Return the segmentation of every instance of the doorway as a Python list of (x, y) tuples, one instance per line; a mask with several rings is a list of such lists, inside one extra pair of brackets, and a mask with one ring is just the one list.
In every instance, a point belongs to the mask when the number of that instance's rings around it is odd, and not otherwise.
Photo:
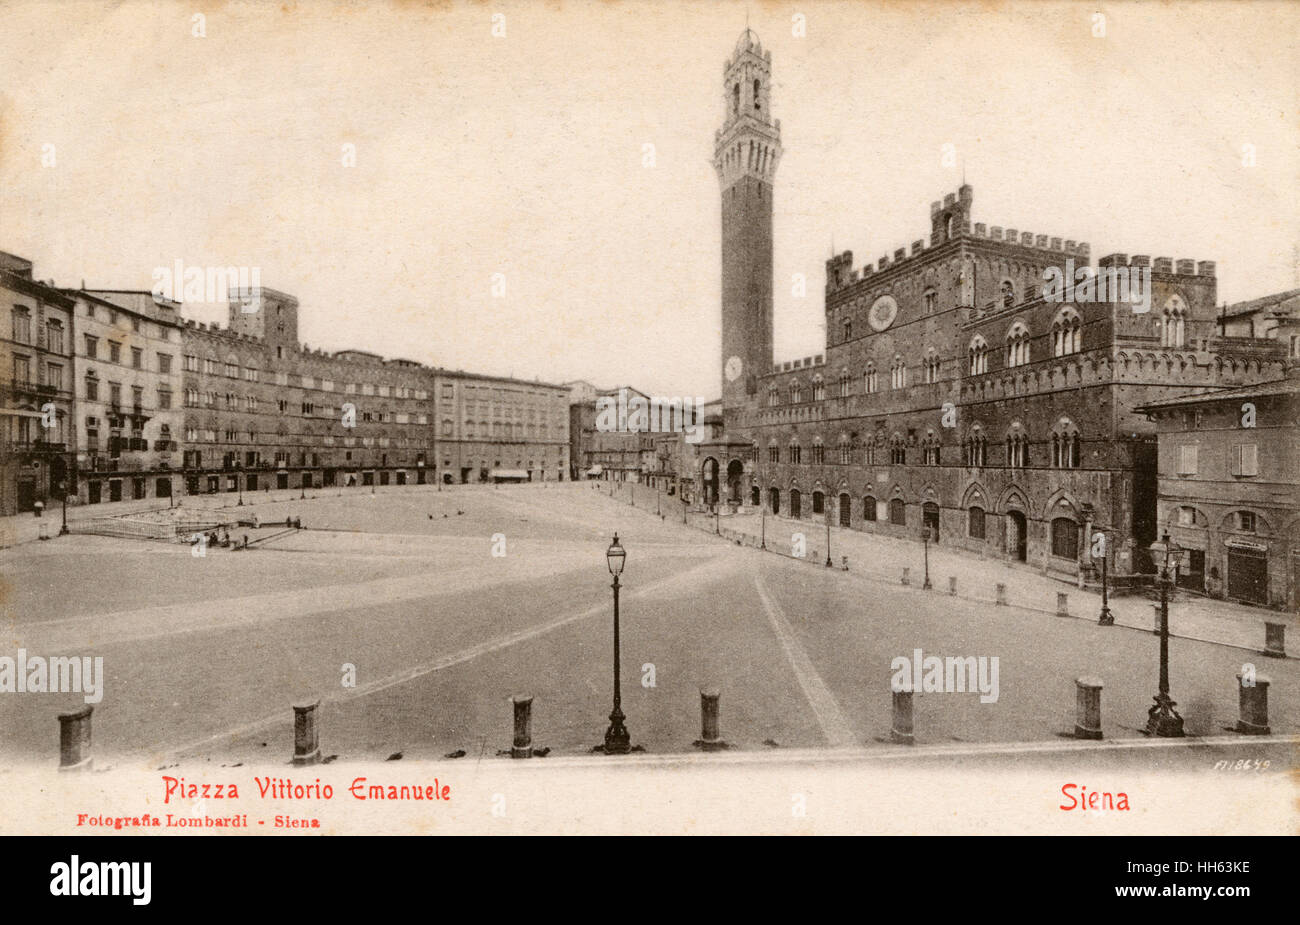
[(1006, 550), (1015, 560), (1023, 562), (1027, 561), (1027, 521), (1024, 513), (1018, 510), (1012, 510), (1007, 513), (1006, 540)]
[(28, 512), (34, 510), (35, 498), (35, 485), (34, 481), (28, 480), (18, 481), (16, 486), (17, 490), (18, 512)]
[(1228, 597), (1252, 604), (1268, 604), (1267, 556), (1265, 551), (1230, 546), (1227, 553), (1227, 581)]
[(940, 535), (940, 513), (939, 504), (932, 502), (927, 502), (923, 504), (923, 527), (929, 531), (929, 540), (938, 544)]
[(801, 496), (798, 489), (791, 489), (790, 494), (790, 513), (792, 517), (797, 519), (801, 517)]

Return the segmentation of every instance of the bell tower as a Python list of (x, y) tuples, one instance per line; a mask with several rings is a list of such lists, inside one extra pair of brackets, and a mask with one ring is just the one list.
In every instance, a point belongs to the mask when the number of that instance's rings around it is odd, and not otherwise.
[(757, 36), (746, 27), (724, 68), (724, 114), (723, 126), (716, 132), (714, 164), (721, 187), (721, 261), (722, 401), (728, 426), (740, 407), (757, 399), (757, 377), (770, 371), (773, 360), (773, 182), (781, 154), (780, 123), (771, 118), (771, 53), (763, 50)]

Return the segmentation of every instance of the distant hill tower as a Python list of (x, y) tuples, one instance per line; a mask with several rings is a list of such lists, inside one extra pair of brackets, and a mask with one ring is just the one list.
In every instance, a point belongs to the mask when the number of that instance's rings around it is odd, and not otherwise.
[(772, 120), (770, 107), (771, 55), (763, 50), (757, 36), (747, 28), (742, 34), (724, 71), (725, 116), (722, 128), (716, 132), (714, 164), (721, 186), (721, 259), (722, 398), (725, 414), (755, 399), (758, 377), (770, 371), (773, 361), (773, 182), (781, 152), (779, 121)]

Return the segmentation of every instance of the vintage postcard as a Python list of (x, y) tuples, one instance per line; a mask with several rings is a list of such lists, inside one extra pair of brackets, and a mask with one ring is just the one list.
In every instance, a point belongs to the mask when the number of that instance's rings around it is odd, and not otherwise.
[[(1296, 116), (1299, 7), (1292, 3), (628, 2), (5, 2), (0, 13), (0, 833), (19, 835), (589, 834), (1296, 835), (1300, 730), (1300, 161)], [(81, 890), (75, 861), (54, 873), (53, 895)], [(1136, 868), (1211, 860), (1149, 856)]]

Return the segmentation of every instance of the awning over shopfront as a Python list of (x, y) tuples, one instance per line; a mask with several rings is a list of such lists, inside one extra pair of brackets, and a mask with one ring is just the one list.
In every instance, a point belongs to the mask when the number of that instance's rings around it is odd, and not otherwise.
[(529, 481), (529, 473), (524, 470), (494, 469), (491, 472), (491, 478), (496, 481)]

